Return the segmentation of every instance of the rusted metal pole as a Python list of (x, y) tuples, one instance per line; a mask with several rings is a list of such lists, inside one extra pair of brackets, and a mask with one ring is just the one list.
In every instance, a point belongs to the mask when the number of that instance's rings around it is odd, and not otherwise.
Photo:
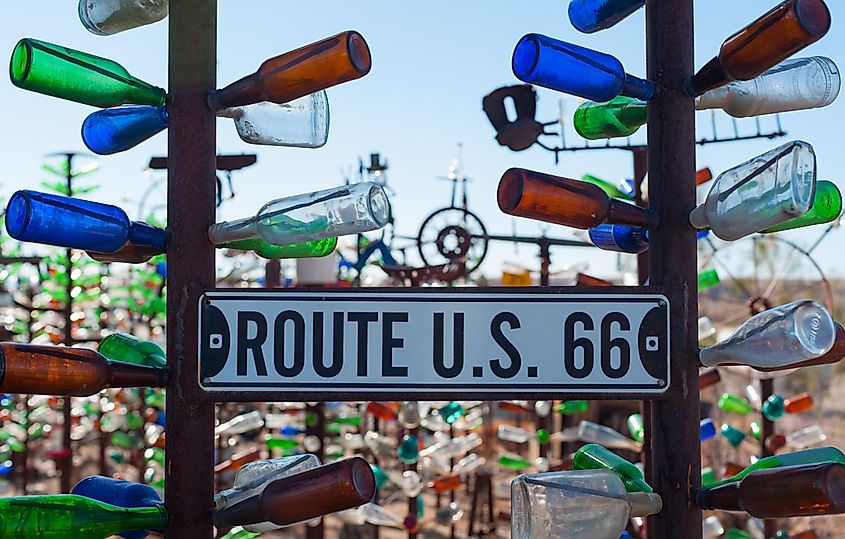
[[(63, 452), (58, 463), (58, 467), (60, 471), (60, 488), (62, 493), (69, 493), (73, 485), (72, 478), (73, 459), (71, 434), (72, 422), (72, 397), (64, 396), (62, 400), (63, 423), (62, 438), (62, 446)], [(66, 297), (63, 309), (64, 325), (63, 329), (64, 333), (63, 343), (67, 346), (72, 346), (74, 342), (72, 334), (73, 297), (73, 275), (72, 249), (66, 249), (65, 274), (66, 279), (65, 288)], [(73, 159), (75, 154), (69, 152), (66, 156), (66, 188), (68, 197), (73, 197)]]
[(171, 373), (167, 394), (167, 420), (166, 503), (170, 519), (166, 532), (168, 538), (202, 539), (212, 537), (211, 507), (213, 494), (214, 441), (214, 404), (198, 402), (198, 300), (201, 293), (215, 286), (214, 248), (207, 238), (207, 227), (215, 221), (216, 169), (215, 116), (206, 103), (206, 95), (216, 86), (216, 34), (217, 0), (180, 0), (169, 5), (169, 46), (168, 213), (168, 240), (167, 355)]
[(660, 223), (650, 236), (650, 284), (669, 286), (671, 312), (670, 333), (671, 364), (670, 371), (671, 388), (677, 392), (671, 400), (650, 402), (651, 452), (647, 462), (653, 487), (662, 496), (663, 510), (648, 521), (649, 538), (702, 538), (701, 511), (693, 504), (692, 489), (700, 484), (699, 402), (697, 352), (697, 325), (696, 237), (687, 217), (695, 205), (695, 130), (694, 101), (684, 93), (681, 83), (693, 73), (693, 0), (646, 0), (646, 17), (648, 77), (655, 85), (656, 94), (648, 109), (648, 143), (649, 201), (660, 217)]
[[(326, 420), (324, 403), (318, 401), (318, 403), (306, 405), (306, 436), (315, 436), (321, 441), (318, 450), (311, 452), (319, 458), (321, 462), (325, 462), (325, 450), (324, 446), (326, 434)], [(321, 539), (325, 536), (324, 521), (321, 517), (319, 524), (315, 526), (305, 525), (305, 535), (306, 539)], [(270, 284), (266, 282), (266, 286), (269, 288)], [(268, 262), (268, 269), (270, 264)]]
[[(775, 433), (774, 423), (761, 414), (761, 436), (760, 440), (761, 448), (761, 457), (773, 456), (773, 452), (767, 448), (765, 442), (767, 438)], [(760, 381), (760, 394), (761, 402), (765, 403), (767, 399), (773, 395), (774, 391), (774, 380), (769, 378)], [(774, 538), (778, 531), (777, 520), (764, 520), (764, 534), (767, 539)]]

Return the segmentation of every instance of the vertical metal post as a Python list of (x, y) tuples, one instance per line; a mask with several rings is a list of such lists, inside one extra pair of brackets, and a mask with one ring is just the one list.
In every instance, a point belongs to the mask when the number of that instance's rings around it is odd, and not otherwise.
[(168, 156), (168, 242), (167, 355), (171, 373), (170, 384), (167, 389), (167, 420), (166, 503), (170, 519), (166, 534), (168, 538), (202, 539), (212, 537), (211, 507), (213, 494), (214, 445), (213, 441), (214, 409), (212, 403), (198, 403), (198, 300), (201, 293), (215, 285), (214, 249), (206, 235), (207, 227), (215, 221), (216, 169), (215, 117), (206, 102), (206, 95), (216, 86), (216, 36), (217, 0), (180, 0), (169, 4), (169, 103)]
[(268, 260), (265, 265), (265, 282), (264, 284), (265, 288), (279, 288), (281, 284), (281, 269), (280, 260)]
[[(72, 486), (72, 479), (73, 459), (71, 433), (72, 423), (72, 396), (63, 396), (63, 417), (62, 448), (64, 452), (59, 459), (60, 481), (60, 488), (62, 493), (70, 493)], [(65, 265), (66, 279), (65, 289), (66, 297), (63, 310), (64, 324), (64, 336), (63, 343), (67, 346), (72, 346), (74, 342), (72, 335), (73, 298), (72, 294), (73, 288), (72, 272), (73, 274), (72, 249), (65, 249), (66, 261)], [(73, 197), (73, 159), (75, 154), (69, 152), (66, 156), (66, 185), (68, 197)]]
[[(325, 454), (326, 420), (324, 403), (320, 402), (319, 403), (306, 405), (306, 436), (316, 436), (320, 441), (320, 445), (317, 451), (312, 452), (319, 458), (321, 462), (325, 462)], [(305, 535), (306, 539), (323, 539), (324, 535), (324, 519), (321, 518), (319, 523), (315, 526), (305, 525)], [(269, 283), (264, 283), (269, 288)], [(270, 263), (267, 266), (269, 272)], [(278, 276), (278, 265), (276, 273)]]
[[(761, 436), (760, 440), (761, 448), (761, 457), (768, 457), (774, 454), (767, 448), (765, 442), (767, 438), (775, 433), (774, 423), (761, 414)], [(774, 382), (772, 378), (760, 380), (760, 392), (761, 402), (765, 403), (767, 399), (773, 395), (774, 391)], [(764, 534), (767, 539), (774, 538), (778, 530), (777, 520), (764, 520)]]
[(655, 98), (649, 103), (648, 120), (649, 203), (660, 214), (660, 223), (650, 237), (650, 278), (652, 284), (670, 287), (671, 320), (670, 331), (671, 364), (670, 368), (671, 386), (679, 391), (679, 398), (667, 401), (650, 402), (651, 452), (648, 462), (653, 487), (663, 498), (663, 511), (648, 521), (648, 537), (697, 539), (702, 536), (701, 511), (694, 504), (691, 490), (700, 484), (700, 445), (698, 437), (699, 403), (697, 353), (697, 333), (696, 237), (687, 217), (695, 205), (695, 124), (693, 99), (684, 94), (681, 83), (693, 73), (693, 0), (646, 0), (646, 17), (648, 77), (655, 85)]

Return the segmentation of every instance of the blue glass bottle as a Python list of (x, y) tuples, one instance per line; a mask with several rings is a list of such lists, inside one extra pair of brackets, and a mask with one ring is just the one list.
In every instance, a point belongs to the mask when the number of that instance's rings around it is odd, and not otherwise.
[(523, 81), (598, 102), (607, 102), (620, 95), (632, 97), (647, 101), (653, 96), (654, 87), (651, 82), (626, 74), (620, 61), (613, 56), (538, 34), (526, 34), (516, 45), (512, 59), (512, 69), (516, 77)]
[(711, 418), (706, 418), (701, 420), (700, 421), (700, 441), (704, 441), (715, 437), (717, 433), (716, 428)]
[(622, 225), (602, 224), (589, 229), (588, 233), (592, 243), (601, 249), (611, 251), (636, 254), (644, 252), (648, 249), (648, 231), (644, 228)]
[(22, 189), (13, 194), (8, 203), (6, 211), (6, 229), (10, 236), (17, 240), (78, 249), (100, 253), (115, 253), (127, 244), (156, 250), (160, 253), (165, 251), (165, 234), (163, 230), (141, 222), (131, 222), (123, 210), (115, 206), (79, 199)]
[(612, 27), (645, 5), (645, 0), (572, 0), (569, 5), (568, 12), (571, 23), (578, 30), (584, 33), (592, 33)]
[(168, 114), (166, 106), (158, 107), (146, 105), (129, 105), (99, 110), (89, 115), (83, 122), (81, 131), (83, 141), (90, 151), (102, 155), (108, 155), (128, 150), (164, 130), (168, 125)]
[[(135, 507), (160, 507), (164, 504), (156, 490), (147, 485), (97, 475), (84, 478), (72, 488), (71, 493), (120, 507), (130, 508)], [(119, 535), (126, 539), (143, 539), (149, 534), (148, 530), (125, 531)]]

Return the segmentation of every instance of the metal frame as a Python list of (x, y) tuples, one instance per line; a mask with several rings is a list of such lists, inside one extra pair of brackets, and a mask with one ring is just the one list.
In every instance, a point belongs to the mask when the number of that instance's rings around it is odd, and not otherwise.
[[(213, 441), (214, 403), (198, 386), (197, 301), (203, 292), (214, 288), (214, 247), (205, 240), (207, 227), (215, 221), (215, 117), (206, 104), (206, 94), (216, 86), (216, 35), (217, 3), (213, 0), (181, 0), (170, 4), (169, 41), (169, 107), (170, 113), (168, 174), (171, 179), (168, 190), (168, 303), (167, 352), (172, 374), (167, 394), (167, 433), (168, 447), (166, 467), (168, 538), (200, 538), (212, 536), (211, 508), (213, 493)], [(694, 101), (682, 92), (682, 81), (693, 73), (693, 0), (646, 0), (648, 74), (658, 92), (649, 106), (648, 159), (652, 187), (651, 203), (662, 219), (651, 238), (649, 252), (652, 288), (627, 288), (625, 294), (659, 290), (669, 298), (673, 312), (670, 331), (672, 358), (670, 365), (672, 385), (662, 400), (647, 401), (647, 478), (663, 498), (664, 510), (648, 520), (650, 538), (701, 538), (701, 511), (693, 504), (692, 491), (700, 482), (700, 448), (697, 435), (699, 414), (696, 324), (697, 304), (695, 235), (687, 219), (695, 204), (695, 185), (677, 179), (695, 177)], [(262, 395), (215, 395), (215, 399), (250, 400), (280, 400), (279, 392)], [(618, 293), (612, 288), (552, 290), (548, 293)], [(589, 396), (598, 400), (610, 397), (602, 394)], [(285, 401), (295, 395), (285, 393)]]

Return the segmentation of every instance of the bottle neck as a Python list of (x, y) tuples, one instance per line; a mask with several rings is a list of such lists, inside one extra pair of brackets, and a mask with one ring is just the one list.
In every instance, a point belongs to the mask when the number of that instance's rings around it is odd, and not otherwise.
[(659, 513), (662, 509), (662, 499), (658, 494), (642, 492), (628, 493), (629, 503), (631, 507), (630, 512), (630, 517), (644, 517), (650, 515)]
[(232, 83), (223, 89), (215, 90), (209, 93), (208, 98), (208, 105), (215, 111), (257, 103), (265, 100), (258, 84), (259, 80), (257, 74), (254, 73)]
[(730, 82), (734, 79), (726, 73), (718, 57), (715, 57), (702, 67), (692, 78), (685, 81), (684, 88), (688, 95), (692, 97), (697, 97), (702, 95), (708, 91), (720, 87)]
[(631, 102), (622, 107), (617, 113), (617, 118), (626, 125), (633, 128), (641, 126), (647, 123), (647, 104), (640, 102)]
[(621, 224), (652, 229), (656, 227), (658, 223), (658, 216), (653, 210), (636, 206), (616, 199), (610, 198), (610, 206), (607, 218), (607, 222), (611, 224)]
[(625, 85), (621, 93), (621, 95), (632, 97), (646, 101), (650, 100), (653, 96), (654, 92), (654, 87), (651, 82), (628, 74), (626, 75)]
[(107, 387), (114, 388), (141, 387), (163, 387), (167, 385), (169, 377), (169, 370), (125, 363), (118, 361), (108, 361), (109, 378)]
[(699, 490), (696, 495), (696, 503), (700, 508), (708, 510), (743, 511), (740, 501), (740, 481), (734, 481), (726, 484), (704, 490)]
[(158, 254), (164, 253), (166, 248), (165, 241), (165, 231), (160, 228), (154, 227), (146, 223), (139, 221), (134, 221), (130, 223), (128, 238), (129, 243), (136, 246), (143, 247), (147, 247), (158, 250)]
[(163, 531), (167, 526), (169, 517), (164, 506), (158, 506), (154, 507), (144, 507), (122, 508), (115, 511), (117, 519), (108, 526), (115, 534), (123, 532), (150, 530), (156, 530)]
[(209, 239), (214, 245), (219, 247), (236, 241), (245, 240), (252, 240), (258, 238), (256, 223), (252, 217), (243, 219), (218, 223), (211, 225), (208, 230), (208, 235)]

